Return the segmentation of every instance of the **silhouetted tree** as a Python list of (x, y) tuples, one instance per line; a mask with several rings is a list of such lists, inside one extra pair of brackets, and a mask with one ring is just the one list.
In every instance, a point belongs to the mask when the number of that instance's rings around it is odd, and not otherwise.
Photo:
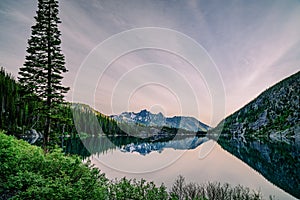
[(32, 28), (31, 36), (28, 42), (26, 61), (25, 61), (24, 66), (20, 67), (19, 76), (19, 82), (23, 85), (24, 99), (31, 97), (32, 93), (45, 103), (43, 107), (37, 111), (43, 117), (45, 121), (43, 147), (46, 149), (50, 139), (51, 128), (51, 124), (53, 120), (58, 118), (57, 111), (60, 106), (64, 101), (64, 94), (70, 89), (63, 86), (61, 82), (63, 78), (62, 73), (68, 72), (65, 66), (64, 55), (62, 54), (60, 46), (61, 42), (60, 38), (61, 34), (58, 28), (58, 24), (61, 22), (58, 16), (59, 11), (58, 8), (58, 0), (38, 0), (38, 6), (37, 15), (35, 16), (36, 24)]

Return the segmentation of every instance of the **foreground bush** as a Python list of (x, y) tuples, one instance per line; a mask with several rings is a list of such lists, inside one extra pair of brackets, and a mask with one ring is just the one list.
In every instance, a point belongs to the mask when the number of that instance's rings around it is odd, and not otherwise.
[(175, 181), (171, 189), (170, 195), (171, 199), (178, 200), (261, 200), (263, 199), (260, 193), (254, 191), (250, 192), (249, 188), (241, 186), (232, 187), (228, 184), (221, 185), (220, 183), (210, 183), (199, 185), (195, 183), (190, 183), (186, 184), (183, 176), (179, 176)]
[(157, 188), (153, 182), (147, 182), (143, 179), (139, 181), (135, 180), (136, 179), (131, 180), (125, 179), (127, 178), (123, 178), (120, 180), (116, 180), (115, 182), (111, 182), (110, 187), (110, 194), (109, 199), (120, 199), (125, 200), (130, 199), (141, 200), (139, 199), (159, 200), (163, 200), (168, 199), (168, 193), (166, 192), (166, 188), (162, 185), (161, 187)]
[(41, 148), (33, 146), (22, 140), (17, 140), (13, 137), (0, 133), (0, 199), (89, 199), (167, 199), (167, 193), (164, 187), (157, 188), (153, 183), (148, 183), (143, 180), (139, 181), (123, 179), (116, 182), (109, 181), (98, 169), (93, 168), (87, 164), (82, 164), (80, 157), (70, 156), (66, 156), (58, 150), (45, 154)]

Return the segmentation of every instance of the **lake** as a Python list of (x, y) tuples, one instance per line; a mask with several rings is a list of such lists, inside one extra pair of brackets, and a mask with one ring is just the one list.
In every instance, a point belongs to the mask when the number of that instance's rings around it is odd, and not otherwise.
[[(234, 186), (239, 184), (261, 192), (264, 196), (275, 195), (276, 199), (282, 199), (289, 200), (296, 199), (268, 181), (263, 176), (240, 160), (226, 151), (216, 142), (205, 137), (186, 137), (174, 138), (168, 141), (154, 142), (133, 140), (126, 138), (112, 138), (103, 137), (99, 138), (91, 138), (83, 139), (81, 143), (87, 148), (80, 154), (85, 155), (86, 159), (90, 159), (92, 163), (97, 167), (111, 179), (126, 177), (139, 179), (143, 178), (149, 181), (152, 181), (158, 184), (164, 183), (169, 189), (178, 175), (183, 175), (187, 182), (195, 182), (201, 184), (209, 181), (212, 182), (217, 181), (223, 183), (228, 183)], [(82, 151), (82, 146), (74, 144), (67, 146), (67, 150), (76, 147)]]

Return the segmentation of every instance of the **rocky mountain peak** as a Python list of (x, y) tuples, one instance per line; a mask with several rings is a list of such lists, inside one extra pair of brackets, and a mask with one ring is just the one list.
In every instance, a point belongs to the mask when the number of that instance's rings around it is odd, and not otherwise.
[(195, 132), (202, 131), (207, 131), (210, 127), (203, 123), (192, 117), (177, 116), (173, 117), (165, 117), (160, 111), (158, 114), (154, 114), (149, 111), (145, 109), (144, 109), (137, 113), (133, 112), (124, 112), (119, 115), (113, 115), (110, 117), (119, 122), (133, 124), (138, 124), (146, 126), (150, 126), (159, 127), (165, 126), (175, 128), (185, 129), (186, 130)]

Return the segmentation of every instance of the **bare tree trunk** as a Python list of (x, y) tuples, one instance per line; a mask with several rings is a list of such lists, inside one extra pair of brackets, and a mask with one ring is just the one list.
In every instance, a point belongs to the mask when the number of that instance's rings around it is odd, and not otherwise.
[(50, 141), (50, 135), (51, 123), (51, 119), (49, 114), (46, 119), (45, 129), (44, 133), (43, 144), (43, 148), (45, 152), (48, 152), (48, 145)]
[(43, 147), (44, 145), (44, 151), (46, 152), (48, 151), (47, 147), (49, 143), (50, 139), (51, 123), (51, 110), (52, 104), (51, 99), (52, 101), (51, 92), (52, 94), (51, 83), (52, 74), (51, 71), (51, 62), (52, 64), (51, 57), (51, 49), (50, 45), (51, 41), (50, 42), (51, 31), (50, 33), (51, 27), (51, 7), (49, 2), (48, 15), (48, 35), (47, 48), (48, 46), (47, 53), (47, 61), (48, 59), (47, 65), (48, 69), (47, 70), (47, 92), (46, 109), (47, 107), (46, 114), (46, 121), (44, 137), (44, 142)]

